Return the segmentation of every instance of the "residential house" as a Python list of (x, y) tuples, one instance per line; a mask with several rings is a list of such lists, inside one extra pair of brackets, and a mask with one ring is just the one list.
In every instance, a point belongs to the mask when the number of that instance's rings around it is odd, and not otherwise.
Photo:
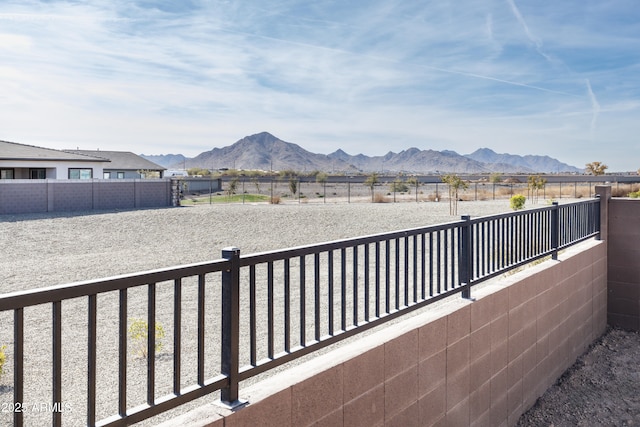
[(90, 150), (58, 150), (5, 141), (0, 141), (0, 179), (56, 179), (60, 180), (71, 179), (136, 179), (148, 177), (163, 177), (165, 168), (130, 152)]
[(4, 141), (0, 141), (0, 179), (87, 179), (102, 177), (104, 168), (111, 161), (105, 158), (79, 154), (57, 150)]
[(131, 152), (94, 150), (63, 150), (68, 153), (83, 155), (91, 157), (99, 157), (109, 160), (109, 163), (105, 165), (101, 178), (108, 179), (133, 179), (157, 177), (162, 178), (166, 168), (161, 166)]

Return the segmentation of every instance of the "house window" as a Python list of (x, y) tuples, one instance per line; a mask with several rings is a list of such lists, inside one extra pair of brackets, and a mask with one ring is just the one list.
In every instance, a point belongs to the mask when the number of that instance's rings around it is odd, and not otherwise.
[(0, 169), (0, 179), (13, 179), (15, 178), (15, 174), (14, 169)]
[(111, 179), (111, 172), (103, 172), (103, 179)]
[(85, 169), (79, 168), (69, 168), (69, 179), (91, 179), (93, 170), (89, 168)]
[(46, 169), (42, 168), (30, 168), (29, 173), (30, 179), (46, 179)]
[(125, 177), (125, 172), (117, 172), (117, 179), (124, 179)]

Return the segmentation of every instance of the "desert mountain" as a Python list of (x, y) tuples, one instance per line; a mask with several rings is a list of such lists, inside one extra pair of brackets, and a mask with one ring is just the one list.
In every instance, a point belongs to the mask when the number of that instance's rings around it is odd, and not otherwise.
[(283, 141), (267, 132), (244, 137), (231, 145), (206, 151), (193, 158), (176, 158), (182, 155), (154, 156), (141, 156), (164, 166), (178, 169), (198, 167), (208, 169), (215, 169), (280, 170), (340, 172), (351, 173), (361, 172), (366, 173), (375, 171), (379, 172), (434, 173), (489, 173), (494, 172), (517, 173), (536, 173), (579, 172), (579, 169), (560, 162), (547, 156), (521, 156), (506, 154), (498, 154), (487, 148), (480, 149), (471, 154), (461, 155), (453, 151), (420, 150), (414, 147), (396, 153), (391, 151), (383, 156), (350, 155), (340, 149), (328, 155), (309, 152), (296, 144)]
[(326, 171), (344, 171), (357, 172), (354, 167), (341, 161), (336, 161), (325, 155), (312, 153), (296, 144), (285, 142), (266, 132), (262, 132), (241, 139), (232, 145), (221, 148), (215, 148), (210, 151), (203, 152), (194, 158), (186, 160), (186, 168), (197, 167), (211, 169), (221, 169), (221, 168), (274, 171), (284, 170), (307, 171), (319, 170)]
[(492, 170), (500, 170), (505, 164), (520, 169), (527, 169), (533, 172), (557, 173), (562, 172), (580, 172), (580, 169), (561, 162), (548, 156), (530, 155), (521, 156), (508, 154), (499, 154), (488, 148), (481, 148), (472, 153), (465, 156), (471, 159), (487, 164)]
[[(339, 159), (356, 166), (359, 170), (367, 171), (433, 173), (440, 172), (467, 173), (489, 173), (494, 171), (484, 163), (460, 155), (452, 151), (420, 150), (416, 148), (411, 148), (398, 153), (390, 152), (383, 156), (368, 157), (361, 154), (354, 156), (350, 156), (343, 151), (339, 150), (327, 156)], [(523, 170), (505, 166), (500, 172), (519, 172)]]
[(149, 155), (141, 154), (141, 158), (142, 157), (157, 164), (166, 167), (170, 167), (182, 163), (186, 160), (185, 156), (181, 154), (154, 155)]

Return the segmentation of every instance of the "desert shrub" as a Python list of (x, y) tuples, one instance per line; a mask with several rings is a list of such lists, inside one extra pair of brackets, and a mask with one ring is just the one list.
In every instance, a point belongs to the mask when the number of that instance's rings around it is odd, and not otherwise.
[(386, 203), (388, 202), (388, 198), (384, 195), (380, 193), (375, 193), (373, 197), (373, 203)]
[[(137, 353), (141, 357), (146, 357), (148, 353), (147, 342), (149, 330), (148, 324), (144, 319), (134, 318), (128, 330), (129, 337), (132, 339)], [(158, 352), (162, 349), (162, 340), (165, 336), (165, 332), (163, 326), (159, 322), (155, 322), (155, 351)]]
[(4, 373), (4, 367), (6, 360), (6, 352), (5, 354), (6, 345), (2, 345), (4, 346), (0, 346), (0, 379), (1, 379)]
[(503, 181), (503, 174), (501, 173), (492, 173), (490, 176), (490, 182), (496, 184), (494, 183), (499, 183)]
[(408, 191), (409, 189), (408, 185), (404, 182), (399, 179), (397, 179), (390, 183), (390, 192), (404, 193)]
[(614, 197), (625, 197), (629, 194), (628, 190), (623, 189), (619, 188), (613, 188), (612, 186), (611, 192), (611, 196)]
[(514, 210), (516, 210), (523, 209), (526, 201), (526, 197), (520, 194), (516, 194), (510, 198), (510, 207)]
[(280, 196), (277, 196), (275, 195), (271, 197), (269, 203), (272, 204), (280, 204), (281, 200)]

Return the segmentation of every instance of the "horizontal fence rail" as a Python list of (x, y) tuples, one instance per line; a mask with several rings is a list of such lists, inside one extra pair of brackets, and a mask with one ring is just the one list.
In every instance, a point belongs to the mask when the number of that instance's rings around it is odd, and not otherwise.
[[(0, 297), (0, 312), (13, 312), (13, 401), (16, 408), (29, 399), (26, 394), (25, 347), (29, 333), (24, 314), (35, 307), (51, 306), (50, 335), (52, 362), (51, 393), (52, 425), (60, 427), (65, 419), (65, 367), (68, 341), (65, 337), (65, 310), (83, 310), (86, 314), (84, 355), (73, 355), (85, 365), (86, 425), (108, 426), (127, 425), (152, 417), (194, 399), (219, 391), (221, 404), (233, 407), (244, 403), (238, 398), (240, 382), (458, 292), (468, 299), (472, 285), (546, 256), (556, 257), (558, 250), (600, 234), (599, 199), (585, 201), (477, 218), (464, 217), (460, 220), (443, 224), (241, 256), (238, 248), (225, 248), (219, 260), (103, 279), (6, 294)], [(142, 344), (147, 384), (130, 384), (127, 373), (137, 367), (131, 359), (131, 315), (142, 313), (147, 333)], [(117, 380), (113, 410), (105, 408), (98, 372), (112, 368)], [(168, 322), (171, 342), (164, 362), (159, 353), (161, 320)], [(14, 411), (14, 425), (23, 426), (25, 413)], [(103, 353), (107, 341), (113, 343), (113, 360)], [(136, 388), (141, 396), (130, 392)]]

